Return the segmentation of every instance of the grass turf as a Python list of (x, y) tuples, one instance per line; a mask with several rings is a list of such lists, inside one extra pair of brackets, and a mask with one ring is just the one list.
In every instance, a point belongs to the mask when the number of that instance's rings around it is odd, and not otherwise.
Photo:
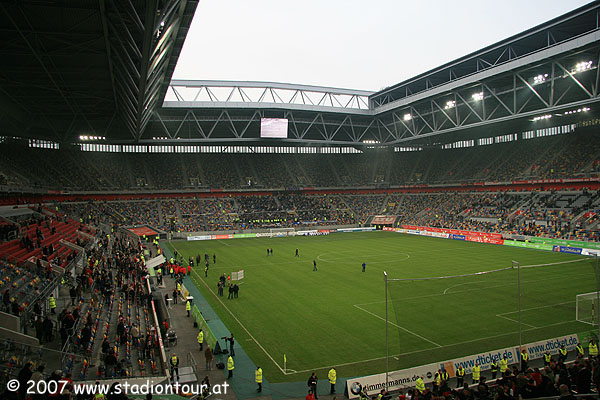
[[(594, 264), (580, 256), (509, 247), (381, 232), (370, 232), (311, 237), (270, 238), (205, 241), (175, 241), (168, 244), (187, 260), (190, 255), (209, 253), (211, 258), (208, 278), (204, 278), (204, 267), (194, 267), (193, 281), (256, 364), (261, 365), (270, 382), (304, 380), (313, 369), (323, 377), (331, 366), (336, 366), (339, 376), (355, 376), (385, 371), (385, 296), (383, 270), (392, 279), (450, 276), (486, 271), (510, 266), (514, 259), (524, 266), (559, 262), (559, 265), (520, 269), (523, 343), (589, 330), (591, 326), (575, 321), (575, 294), (595, 291), (596, 286)], [(390, 370), (429, 363), (519, 344), (517, 288), (517, 269), (509, 269), (501, 272), (464, 277), (422, 281), (389, 281), (389, 328)], [(241, 269), (246, 271), (238, 300), (217, 296), (217, 280), (221, 273), (229, 273)], [(282, 371), (284, 352), (287, 356), (287, 372)], [(267, 256), (266, 248), (273, 248), (274, 256)], [(317, 260), (318, 272), (313, 272), (313, 260)], [(363, 261), (367, 263), (366, 272), (360, 272)], [(217, 264), (212, 262), (212, 253), (217, 254)], [(300, 257), (295, 257), (295, 248), (300, 250)]]

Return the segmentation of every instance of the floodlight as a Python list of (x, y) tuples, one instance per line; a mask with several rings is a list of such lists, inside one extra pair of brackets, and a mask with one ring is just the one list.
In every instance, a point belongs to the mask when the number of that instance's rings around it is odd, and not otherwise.
[(540, 84), (544, 82), (549, 75), (547, 74), (540, 74), (534, 77), (534, 85)]
[(478, 101), (484, 100), (483, 99), (484, 97), (483, 92), (478, 92), (480, 93), (474, 93), (472, 96), (473, 100)]
[(575, 72), (581, 72), (592, 68), (593, 61), (585, 61), (584, 62), (580, 62), (576, 64), (575, 68)]
[(536, 121), (543, 120), (547, 119), (552, 118), (552, 114), (548, 114), (546, 115), (538, 116), (534, 117), (532, 121)]
[(584, 107), (582, 108), (570, 110), (566, 112), (565, 111), (565, 115), (575, 114), (577, 113), (590, 111), (592, 109), (588, 107)]
[(408, 121), (412, 119), (412, 115), (409, 113), (406, 114), (405, 113), (403, 117), (404, 121)]
[(451, 100), (447, 102), (444, 108), (444, 109), (448, 109), (453, 108), (456, 106), (456, 101), (452, 100)]

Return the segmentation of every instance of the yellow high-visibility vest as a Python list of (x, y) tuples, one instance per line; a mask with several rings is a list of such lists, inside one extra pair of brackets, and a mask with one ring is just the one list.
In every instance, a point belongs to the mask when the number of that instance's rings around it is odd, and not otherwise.
[(229, 356), (228, 358), (227, 365), (227, 369), (231, 371), (232, 370), (234, 370), (234, 361), (232, 357), (233, 356)]
[(503, 373), (508, 369), (508, 360), (503, 358), (499, 362), (500, 372)]
[(263, 373), (262, 368), (258, 368), (255, 372), (255, 382), (258, 383), (262, 383), (263, 379), (262, 374), (263, 376)]
[(416, 389), (421, 393), (423, 393), (425, 390), (425, 385), (423, 379), (420, 377), (419, 377), (416, 382)]
[(330, 384), (334, 384), (336, 383), (337, 375), (336, 370), (333, 368), (331, 368), (328, 373), (328, 377)]
[(479, 366), (474, 366), (472, 369), (472, 376), (474, 380), (479, 380), (480, 376), (481, 367)]
[(592, 356), (598, 356), (598, 345), (590, 342), (589, 347), (589, 355)]
[(562, 356), (567, 356), (567, 350), (564, 348), (560, 348), (559, 351)]
[(202, 344), (203, 342), (204, 336), (203, 331), (201, 331), (198, 333), (197, 340), (199, 344)]

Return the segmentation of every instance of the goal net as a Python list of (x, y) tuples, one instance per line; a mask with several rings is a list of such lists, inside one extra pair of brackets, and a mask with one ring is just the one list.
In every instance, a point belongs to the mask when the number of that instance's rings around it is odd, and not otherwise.
[(576, 321), (592, 325), (598, 325), (598, 314), (597, 316), (600, 292), (589, 292), (591, 293), (578, 294), (576, 297)]
[[(413, 366), (417, 358), (422, 365), (519, 345), (580, 332), (582, 327), (578, 321), (592, 322), (600, 304), (595, 304), (595, 294), (575, 298), (578, 293), (586, 293), (597, 290), (593, 260), (573, 257), (562, 258), (550, 253), (526, 252), (519, 255), (522, 261), (513, 263), (510, 259), (490, 260), (474, 257), (435, 259), (440, 253), (434, 253), (427, 259), (429, 263), (419, 265), (418, 270), (410, 269), (408, 261), (400, 268), (391, 267), (388, 280), (389, 322), (389, 338), (390, 370)], [(384, 304), (358, 304), (357, 308), (372, 316), (385, 317)], [(409, 260), (418, 263), (416, 255)], [(578, 315), (577, 322), (574, 317), (577, 308)], [(447, 275), (435, 274), (446, 271)]]
[(295, 229), (293, 228), (270, 228), (269, 232), (270, 232), (272, 237), (276, 237), (293, 236), (295, 235)]
[(231, 280), (234, 281), (238, 281), (243, 279), (244, 277), (244, 270), (238, 270), (240, 271), (235, 271), (231, 273)]

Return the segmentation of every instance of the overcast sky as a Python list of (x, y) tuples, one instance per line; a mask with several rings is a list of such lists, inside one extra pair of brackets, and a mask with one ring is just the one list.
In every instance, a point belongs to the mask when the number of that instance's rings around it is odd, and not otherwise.
[(588, 3), (580, 0), (338, 0), (200, 0), (173, 77), (179, 79), (259, 81), (281, 82), (377, 91), (385, 87), (395, 84), (542, 23)]

